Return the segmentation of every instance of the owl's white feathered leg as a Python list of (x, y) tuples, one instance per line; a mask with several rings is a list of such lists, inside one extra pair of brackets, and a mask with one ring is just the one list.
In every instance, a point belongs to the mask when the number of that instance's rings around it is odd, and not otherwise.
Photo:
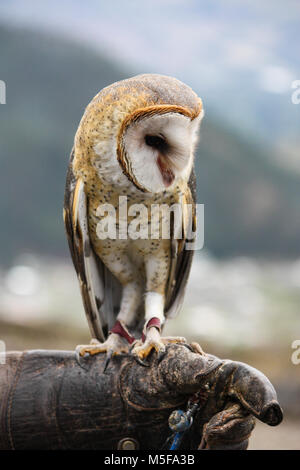
[(141, 287), (138, 282), (134, 281), (124, 286), (123, 287), (122, 297), (120, 311), (117, 317), (116, 322), (110, 332), (108, 337), (104, 343), (102, 343), (97, 340), (93, 339), (89, 345), (80, 345), (76, 347), (76, 354), (80, 356), (87, 354), (93, 355), (106, 352), (109, 358), (118, 354), (127, 353), (131, 344), (135, 341), (126, 327), (131, 323), (135, 316), (136, 310), (139, 305), (141, 296)]
[(165, 302), (165, 290), (169, 274), (170, 266), (170, 258), (168, 254), (170, 249), (169, 240), (161, 240), (156, 249), (145, 260), (146, 282), (145, 307), (145, 323), (143, 331), (143, 336), (141, 340), (135, 343), (132, 352), (138, 359), (142, 360), (147, 357), (152, 350), (156, 350), (158, 354), (163, 354), (165, 350), (165, 345), (166, 341), (161, 336), (161, 328), (165, 320), (164, 312)]

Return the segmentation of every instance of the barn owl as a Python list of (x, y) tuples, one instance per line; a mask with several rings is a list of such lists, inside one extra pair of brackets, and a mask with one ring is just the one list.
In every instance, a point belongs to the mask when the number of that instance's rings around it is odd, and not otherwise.
[[(204, 114), (201, 99), (186, 85), (174, 78), (155, 74), (144, 74), (112, 84), (98, 93), (86, 108), (76, 133), (70, 159), (66, 184), (64, 211), (64, 219), (71, 254), (78, 277), (86, 315), (93, 339), (89, 345), (78, 346), (79, 355), (105, 353), (109, 356), (131, 351), (142, 363), (153, 349), (162, 354), (168, 341), (180, 341), (180, 338), (163, 338), (161, 333), (165, 320), (176, 316), (181, 306), (194, 252), (186, 249), (189, 235), (188, 227), (195, 229), (195, 179), (193, 169), (195, 148), (199, 125)], [(129, 226), (136, 214), (136, 204), (145, 208), (139, 213), (138, 225), (147, 231), (150, 225), (152, 207), (177, 204), (182, 209), (181, 228), (182, 237), (175, 237), (174, 226), (170, 228), (170, 237), (159, 235), (145, 237), (129, 236)], [(104, 220), (108, 223), (108, 208), (112, 208), (111, 217), (115, 216), (115, 229), (112, 236), (105, 238), (99, 227)], [(158, 222), (165, 220), (163, 213), (159, 211)], [(192, 211), (185, 210), (188, 205), (192, 207)]]

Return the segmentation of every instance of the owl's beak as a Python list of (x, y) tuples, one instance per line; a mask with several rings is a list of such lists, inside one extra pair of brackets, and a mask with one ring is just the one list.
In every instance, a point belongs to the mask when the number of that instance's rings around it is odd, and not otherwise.
[(173, 182), (175, 178), (175, 176), (173, 172), (168, 164), (167, 158), (159, 154), (158, 158), (157, 156), (157, 161), (158, 167), (162, 176), (165, 187), (169, 187)]

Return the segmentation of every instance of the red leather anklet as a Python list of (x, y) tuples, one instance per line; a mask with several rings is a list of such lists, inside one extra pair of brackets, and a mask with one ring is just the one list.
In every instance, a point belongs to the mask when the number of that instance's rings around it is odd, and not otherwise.
[(148, 322), (146, 326), (146, 329), (149, 329), (151, 327), (156, 327), (160, 332), (161, 330), (161, 322), (159, 318), (155, 317), (154, 317), (152, 318), (148, 321)]
[(124, 327), (120, 321), (118, 319), (115, 324), (111, 330), (108, 332), (117, 334), (126, 339), (129, 344), (132, 344), (135, 340), (135, 338), (131, 335), (129, 333)]
[[(146, 325), (145, 330), (147, 330), (151, 327), (154, 327), (158, 329), (160, 333), (161, 329), (161, 322), (159, 318), (155, 317), (153, 317), (148, 321)], [(142, 341), (144, 342), (146, 337), (145, 333), (143, 331), (142, 337)]]

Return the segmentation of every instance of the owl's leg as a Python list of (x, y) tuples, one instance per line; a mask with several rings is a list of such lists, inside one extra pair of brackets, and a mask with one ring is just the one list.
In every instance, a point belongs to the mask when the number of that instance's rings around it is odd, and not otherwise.
[(91, 345), (81, 345), (76, 348), (76, 352), (81, 356), (88, 354), (92, 355), (100, 353), (107, 353), (108, 361), (114, 355), (128, 352), (131, 344), (133, 343), (134, 339), (128, 330), (128, 326), (132, 323), (135, 318), (136, 311), (141, 301), (142, 293), (142, 288), (140, 280), (136, 273), (136, 268), (125, 253), (116, 250), (112, 253), (104, 254), (102, 259), (110, 271), (113, 273), (123, 286), (120, 310), (117, 316), (115, 324), (109, 333), (108, 337), (103, 344), (96, 340), (92, 340)]
[(146, 365), (143, 361), (150, 353), (154, 348), (161, 358), (163, 357), (167, 344), (174, 343), (186, 343), (186, 339), (183, 337), (161, 337), (161, 328), (165, 319), (163, 311), (164, 303), (164, 297), (162, 294), (155, 292), (146, 292), (145, 307), (146, 312), (145, 317), (145, 323), (143, 331), (142, 339), (136, 342), (132, 351), (133, 354), (140, 360), (142, 365)]
[(161, 327), (165, 319), (163, 311), (164, 303), (164, 295), (157, 292), (146, 292), (145, 299), (145, 322), (142, 339), (136, 343), (132, 351), (133, 354), (142, 360), (147, 357), (154, 348), (159, 354), (165, 352), (165, 346), (161, 336)]
[(142, 360), (147, 357), (152, 350), (156, 350), (159, 355), (165, 352), (165, 344), (171, 342), (185, 342), (185, 338), (161, 338), (161, 328), (165, 320), (164, 312), (165, 296), (164, 294), (169, 272), (169, 258), (165, 251), (161, 250), (156, 255), (152, 255), (145, 260), (146, 280), (145, 309), (145, 322), (142, 339), (135, 344), (132, 353), (138, 358)]

